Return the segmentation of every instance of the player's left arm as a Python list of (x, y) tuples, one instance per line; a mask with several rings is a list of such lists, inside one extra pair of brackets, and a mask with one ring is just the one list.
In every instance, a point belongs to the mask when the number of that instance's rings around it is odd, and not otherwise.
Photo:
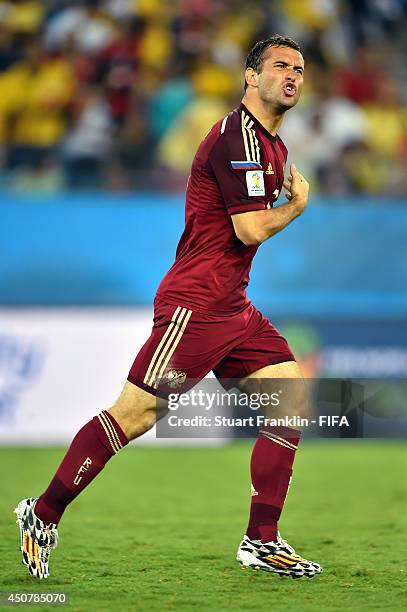
[(290, 169), (291, 174), (284, 183), (286, 191), (287, 202), (276, 208), (250, 211), (230, 215), (232, 219), (235, 232), (240, 241), (247, 246), (258, 246), (272, 236), (281, 231), (304, 211), (308, 204), (309, 184), (300, 172), (296, 168), (292, 163)]

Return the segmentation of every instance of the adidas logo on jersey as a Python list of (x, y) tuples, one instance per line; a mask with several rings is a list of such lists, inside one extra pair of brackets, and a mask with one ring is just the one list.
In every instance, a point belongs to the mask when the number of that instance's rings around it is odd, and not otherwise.
[(270, 175), (274, 174), (274, 172), (272, 164), (269, 161), (267, 169), (265, 173), (268, 175)]

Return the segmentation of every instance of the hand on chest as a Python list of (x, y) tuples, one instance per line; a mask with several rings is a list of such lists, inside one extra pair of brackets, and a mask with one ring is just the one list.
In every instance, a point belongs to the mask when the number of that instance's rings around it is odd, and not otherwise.
[(249, 196), (265, 196), (266, 202), (271, 206), (277, 199), (282, 188), (284, 179), (284, 163), (276, 158), (276, 156), (270, 157), (268, 156), (263, 160), (261, 168), (257, 170), (251, 170), (246, 172), (246, 181)]

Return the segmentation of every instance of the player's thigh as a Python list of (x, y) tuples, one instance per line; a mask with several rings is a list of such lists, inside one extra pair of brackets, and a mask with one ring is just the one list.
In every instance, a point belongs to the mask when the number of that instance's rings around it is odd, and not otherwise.
[(285, 362), (268, 365), (257, 370), (247, 375), (242, 381), (243, 382), (248, 379), (282, 379), (286, 378), (291, 379), (304, 379), (300, 367), (296, 361), (287, 361)]
[(264, 412), (266, 416), (281, 417), (289, 417), (297, 415), (301, 417), (305, 417), (309, 416), (310, 405), (309, 398), (309, 390), (307, 382), (303, 377), (300, 367), (296, 361), (288, 361), (263, 367), (249, 374), (239, 382), (239, 388), (243, 391), (249, 394), (260, 393), (271, 398), (269, 405), (264, 401)]
[(155, 423), (160, 418), (166, 414), (167, 410), (167, 401), (158, 397), (144, 390), (127, 380), (119, 397), (114, 404), (108, 411), (112, 415), (122, 428), (127, 437), (131, 439), (149, 430)]

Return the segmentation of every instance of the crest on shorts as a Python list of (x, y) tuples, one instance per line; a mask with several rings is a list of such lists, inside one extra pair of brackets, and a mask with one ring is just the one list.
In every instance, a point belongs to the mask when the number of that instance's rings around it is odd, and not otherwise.
[(186, 380), (187, 376), (185, 372), (180, 370), (170, 370), (167, 375), (167, 383), (170, 388), (177, 388), (183, 385)]

